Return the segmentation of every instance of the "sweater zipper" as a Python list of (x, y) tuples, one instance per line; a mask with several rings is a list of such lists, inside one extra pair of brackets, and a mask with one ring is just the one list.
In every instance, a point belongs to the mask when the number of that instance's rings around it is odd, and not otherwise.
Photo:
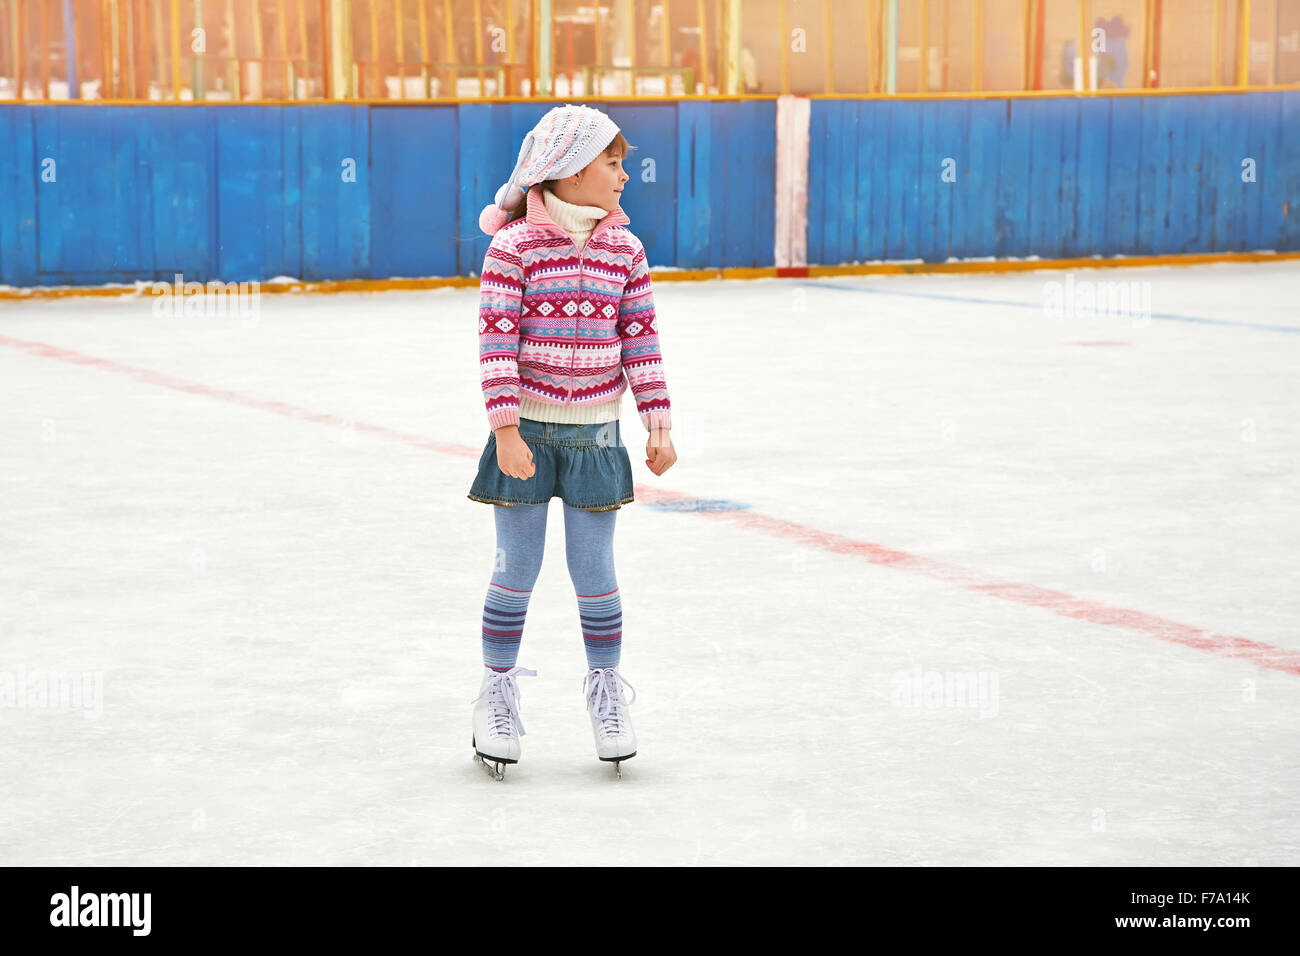
[(575, 332), (571, 354), (570, 367), (571, 372), (566, 399), (566, 405), (571, 401), (572, 397), (574, 374), (574, 363), (576, 359), (576, 350), (578, 342), (578, 325), (581, 315), (580, 305), (581, 301), (583, 264), (585, 252), (585, 245), (590, 243), (600, 229), (599, 225), (591, 234), (582, 248), (579, 252), (578, 301), (579, 307), (575, 315)]

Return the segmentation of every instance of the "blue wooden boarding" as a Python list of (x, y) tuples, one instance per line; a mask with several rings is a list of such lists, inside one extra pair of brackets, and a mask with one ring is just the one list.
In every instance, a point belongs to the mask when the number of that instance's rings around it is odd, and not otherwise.
[[(810, 265), (917, 259), (927, 262), (995, 256), (1056, 258), (1228, 251), (1300, 249), (1300, 90), (1233, 94), (1115, 97), (900, 100), (814, 99), (810, 129), (808, 252)], [(946, 156), (957, 160), (957, 183), (942, 191), (936, 163)], [(1248, 157), (1256, 161), (1256, 183), (1241, 182), (1241, 162)], [(857, 145), (846, 153), (845, 140)]]
[(413, 277), (457, 274), (459, 267), (458, 249), (466, 243), (443, 241), (449, 237), (459, 237), (455, 184), (458, 166), (455, 151), (449, 147), (456, 141), (457, 114), (453, 110), (436, 107), (376, 107), (370, 111), (371, 161), (371, 216), (370, 275), (386, 277)]
[[(512, 170), (524, 136), (550, 104), (193, 106), (30, 105), (0, 104), (0, 283), (23, 286), (162, 280), (263, 280), (282, 275), (312, 280), (467, 275), (479, 273), (489, 240), (478, 230), (477, 216)], [(904, 100), (817, 98), (811, 104), (807, 249), (809, 264), (989, 257), (1079, 257), (1300, 248), (1300, 90), (1215, 95)], [(590, 103), (613, 116), (633, 145), (624, 205), (653, 265), (699, 268), (773, 265), (776, 103), (770, 100)], [(1256, 182), (1240, 179), (1245, 158), (1255, 160)], [(956, 182), (941, 180), (945, 159), (955, 161)], [(55, 181), (40, 179), (43, 160), (55, 162)], [(343, 175), (351, 159), (356, 180)]]

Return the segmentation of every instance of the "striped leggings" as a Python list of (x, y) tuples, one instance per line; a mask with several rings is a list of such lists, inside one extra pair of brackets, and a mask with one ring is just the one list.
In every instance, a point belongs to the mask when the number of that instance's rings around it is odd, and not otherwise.
[[(516, 665), (529, 599), (542, 564), (549, 502), (537, 505), (493, 506), (496, 530), (496, 555), (484, 605), (482, 628), (482, 650), (484, 666), (503, 673)], [(567, 566), (575, 590), (587, 664), (591, 669), (618, 666), (622, 632), (621, 601), (614, 568), (613, 539), (618, 509), (590, 513), (562, 502), (564, 510)]]

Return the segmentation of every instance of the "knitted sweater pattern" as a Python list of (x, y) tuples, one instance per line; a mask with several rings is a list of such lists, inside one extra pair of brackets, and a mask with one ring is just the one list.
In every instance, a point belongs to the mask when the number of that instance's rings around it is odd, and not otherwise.
[(630, 220), (618, 206), (598, 222), (582, 249), (548, 214), (539, 188), (527, 191), (527, 215), (496, 231), (486, 254), (480, 280), (479, 347), (481, 386), (490, 428), (519, 424), (521, 405), (556, 412), (542, 420), (584, 421), (588, 410), (604, 409), (601, 422), (617, 418), (616, 403), (629, 386), (645, 429), (671, 428), (670, 404), (659, 345), (650, 275), (642, 242), (626, 227)]

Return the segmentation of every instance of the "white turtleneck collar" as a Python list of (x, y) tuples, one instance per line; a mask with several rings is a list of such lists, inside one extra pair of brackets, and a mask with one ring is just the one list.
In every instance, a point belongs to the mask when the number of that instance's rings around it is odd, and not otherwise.
[(598, 206), (572, 204), (561, 199), (548, 189), (542, 188), (542, 196), (546, 210), (551, 219), (571, 236), (580, 250), (584, 248), (597, 223), (608, 215), (608, 211)]

